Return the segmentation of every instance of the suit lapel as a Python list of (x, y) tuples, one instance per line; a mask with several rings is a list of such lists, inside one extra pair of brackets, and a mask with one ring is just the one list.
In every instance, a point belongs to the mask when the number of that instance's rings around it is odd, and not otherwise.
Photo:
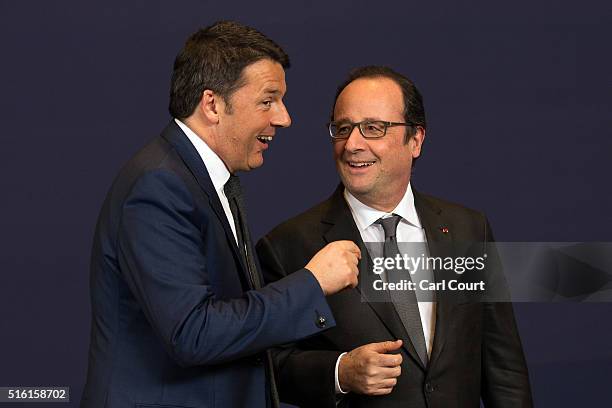
[(362, 257), (359, 263), (359, 281), (358, 286), (355, 290), (360, 298), (368, 304), (394, 337), (403, 341), (403, 347), (421, 368), (425, 368), (414, 347), (405, 328), (400, 319), (387, 292), (382, 293), (383, 298), (378, 298), (372, 301), (368, 301), (365, 291), (361, 291), (361, 287), (372, 287), (373, 282), (376, 277), (373, 272), (373, 264), (348, 206), (343, 195), (344, 187), (341, 183), (330, 199), (331, 204), (328, 213), (323, 216), (322, 221), (331, 225), (330, 229), (324, 234), (324, 240), (328, 243), (340, 240), (350, 240), (356, 243), (361, 251)]
[(196, 180), (200, 187), (207, 196), (211, 207), (216, 216), (223, 227), (226, 237), (227, 242), (233, 252), (236, 263), (240, 265), (242, 269), (241, 271), (244, 282), (249, 285), (250, 279), (248, 276), (246, 266), (242, 257), (238, 250), (234, 236), (229, 223), (211, 179), (199, 153), (187, 137), (173, 119), (163, 131), (161, 135), (165, 139), (173, 146), (185, 164)]
[[(451, 247), (452, 239), (452, 230), (447, 222), (441, 209), (434, 205), (424, 197), (413, 189), (415, 200), (415, 206), (420, 220), (425, 231), (430, 257), (441, 257), (454, 256), (449, 251)], [(453, 308), (452, 303), (442, 291), (436, 294), (436, 318), (433, 345), (429, 361), (430, 366), (434, 364), (439, 357), (443, 349), (446, 339), (446, 334), (449, 323), (450, 325), (451, 313)], [(434, 270), (434, 277), (436, 281), (440, 281), (442, 277)]]

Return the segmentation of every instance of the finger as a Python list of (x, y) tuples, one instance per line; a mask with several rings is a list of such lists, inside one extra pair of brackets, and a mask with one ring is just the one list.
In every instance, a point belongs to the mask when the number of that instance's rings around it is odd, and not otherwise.
[(350, 270), (353, 274), (355, 277), (359, 275), (359, 270), (358, 259), (353, 255), (348, 255), (347, 263)]
[(353, 242), (351, 240), (352, 247), (351, 252), (355, 254), (359, 258), (357, 259), (361, 259), (361, 251), (359, 247)]
[(379, 357), (379, 366), (384, 367), (393, 367), (400, 366), (403, 360), (403, 358), (401, 354), (380, 354)]
[(360, 259), (359, 258), (355, 253), (349, 253), (347, 254), (348, 258), (352, 264), (356, 265), (358, 264)]
[(353, 273), (354, 273), (355, 279), (355, 283), (357, 283), (357, 278), (359, 274), (359, 269), (357, 265), (353, 265), (351, 268)]
[(379, 385), (379, 388), (394, 388), (397, 383), (397, 379), (395, 378), (389, 378), (391, 379), (386, 379), (381, 381)]
[(377, 396), (390, 394), (392, 392), (393, 388), (392, 387), (390, 388), (382, 388), (374, 390), (370, 393), (368, 394), (370, 395)]
[(359, 247), (355, 244), (353, 242), (353, 248), (352, 252), (356, 254), (359, 259), (361, 259), (361, 251)]
[(395, 367), (381, 367), (379, 368), (376, 376), (382, 380), (398, 378), (401, 374), (401, 369), (400, 365)]
[(350, 281), (348, 285), (350, 288), (354, 288), (357, 287), (359, 282), (358, 281), (357, 274), (358, 276), (358, 270), (355, 268), (354, 267), (352, 271), (353, 273), (353, 274), (350, 279)]
[(387, 341), (376, 343), (371, 343), (368, 348), (373, 351), (384, 354), (397, 350), (401, 347), (402, 343), (401, 339), (393, 341)]
[(361, 391), (364, 393), (370, 395), (378, 395), (387, 394), (394, 388), (398, 381), (394, 378), (386, 379), (380, 380), (373, 384), (367, 386)]
[(354, 254), (360, 259), (361, 259), (361, 252), (358, 246), (352, 241), (347, 240), (343, 240), (341, 241), (337, 241), (341, 247), (343, 249)]

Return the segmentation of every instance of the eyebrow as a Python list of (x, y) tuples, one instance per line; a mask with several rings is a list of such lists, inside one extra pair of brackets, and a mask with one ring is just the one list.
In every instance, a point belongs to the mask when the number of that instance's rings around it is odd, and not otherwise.
[[(383, 119), (371, 117), (367, 117), (358, 122), (373, 121), (384, 121)], [(342, 118), (335, 119), (334, 122), (352, 122), (349, 118), (345, 117), (340, 117)]]
[(279, 89), (273, 88), (265, 88), (262, 93), (264, 94), (277, 95), (281, 95), (281, 91)]

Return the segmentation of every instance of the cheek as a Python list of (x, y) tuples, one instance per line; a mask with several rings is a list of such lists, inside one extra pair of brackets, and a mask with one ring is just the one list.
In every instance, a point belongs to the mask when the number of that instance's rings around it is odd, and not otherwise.
[(398, 152), (392, 157), (389, 158), (387, 165), (389, 172), (397, 175), (408, 174), (410, 171), (412, 159), (411, 153), (406, 151)]
[(341, 159), (344, 151), (344, 148), (345, 142), (335, 142), (333, 145), (333, 156), (334, 160), (338, 160)]
[(243, 145), (245, 146), (245, 153), (252, 155), (260, 153), (258, 151), (258, 146), (255, 138), (248, 138), (250, 139), (244, 141)]
[(383, 171), (388, 172), (400, 171), (405, 168), (410, 168), (411, 157), (411, 152), (406, 145), (401, 146), (389, 146), (384, 148), (372, 149), (372, 153), (380, 162)]

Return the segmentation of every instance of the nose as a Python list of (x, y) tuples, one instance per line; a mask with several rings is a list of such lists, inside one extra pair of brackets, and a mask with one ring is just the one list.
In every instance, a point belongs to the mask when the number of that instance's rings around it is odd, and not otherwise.
[(271, 125), (277, 127), (289, 127), (291, 124), (291, 118), (285, 105), (282, 102), (278, 104), (278, 108), (271, 120)]
[(365, 150), (366, 146), (366, 139), (362, 135), (359, 130), (358, 126), (355, 126), (352, 131), (345, 143), (344, 150), (351, 152), (355, 152), (361, 150)]

